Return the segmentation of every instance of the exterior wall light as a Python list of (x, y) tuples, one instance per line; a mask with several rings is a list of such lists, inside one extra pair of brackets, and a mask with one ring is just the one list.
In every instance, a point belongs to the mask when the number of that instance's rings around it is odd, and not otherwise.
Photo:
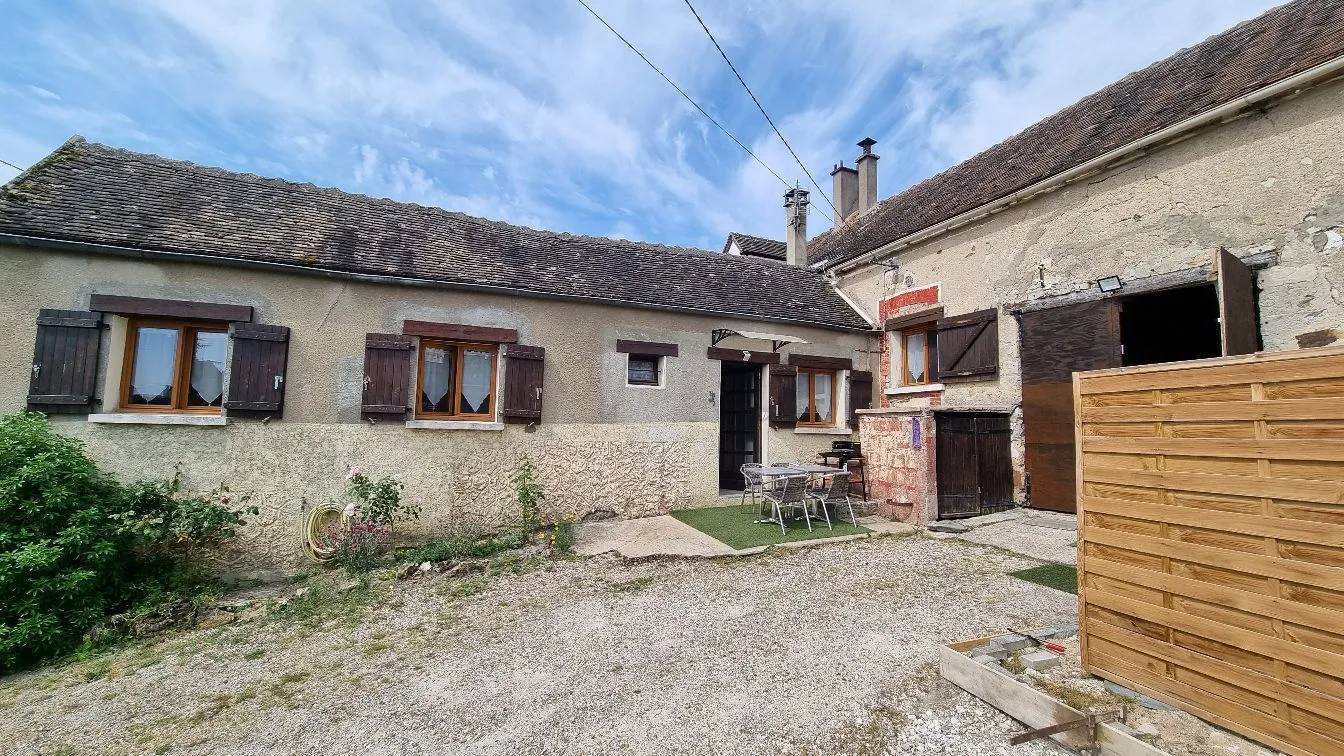
[(1121, 279), (1117, 276), (1109, 276), (1097, 279), (1097, 284), (1101, 292), (1105, 293), (1109, 293), (1120, 290), (1123, 286)]

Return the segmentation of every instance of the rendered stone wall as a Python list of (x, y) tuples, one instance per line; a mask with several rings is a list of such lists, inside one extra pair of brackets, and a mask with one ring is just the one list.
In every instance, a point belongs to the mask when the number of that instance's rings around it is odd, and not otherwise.
[[(914, 411), (901, 414), (861, 414), (859, 433), (863, 449), (870, 497), (878, 502), (878, 514), (915, 523), (924, 523), (937, 518), (934, 431), (934, 418), (926, 412)], [(916, 426), (919, 434), (918, 449), (915, 444)]]
[[(602, 305), (394, 285), (338, 282), (320, 277), (0, 246), (0, 318), (9, 325), (0, 331), (0, 415), (24, 408), (39, 308), (83, 309), (95, 293), (252, 305), (257, 321), (291, 328), (284, 413), (267, 423), (231, 418), (226, 426), (89, 423), (83, 416), (52, 417), (58, 431), (84, 440), (98, 463), (125, 480), (169, 477), (180, 462), (186, 487), (204, 491), (226, 482), (235, 492), (250, 493), (263, 512), (225, 560), (230, 570), (291, 569), (300, 561), (301, 521), (308, 508), (342, 495), (347, 467), (358, 464), (373, 475), (396, 474), (406, 482), (406, 496), (423, 501), (423, 521), (400, 534), (408, 538), (432, 537), (464, 522), (490, 529), (504, 525), (514, 511), (509, 475), (523, 453), (538, 464), (551, 515), (609, 511), (620, 517), (637, 517), (716, 503), (721, 363), (706, 356), (714, 328), (784, 333), (806, 341), (782, 351), (850, 358), (865, 365), (870, 338), (866, 334)], [(543, 418), (530, 433), (518, 424), (500, 430), (414, 429), (389, 418), (372, 425), (361, 418), (364, 340), (368, 332), (399, 333), (407, 318), (517, 329), (522, 343), (546, 348)], [(676, 343), (680, 355), (664, 359), (664, 380), (659, 387), (626, 386), (626, 356), (615, 349), (618, 339)], [(100, 356), (101, 412), (115, 412), (121, 371), (107, 367), (121, 351), (125, 320), (109, 316)], [(765, 436), (767, 454), (791, 457), (805, 448), (829, 446), (829, 439), (779, 430)], [(733, 338), (723, 347), (761, 350), (762, 342)]]
[(344, 501), (345, 474), (355, 464), (371, 476), (396, 475), (406, 484), (404, 496), (424, 507), (419, 521), (399, 530), (398, 536), (411, 541), (437, 537), (463, 524), (488, 530), (506, 525), (517, 515), (510, 475), (524, 454), (536, 464), (546, 496), (544, 513), (550, 518), (570, 514), (580, 518), (595, 512), (626, 518), (648, 516), (716, 502), (717, 423), (598, 424), (543, 425), (530, 433), (517, 426), (496, 434), (465, 431), (410, 431), (390, 425), (282, 423), (214, 427), (97, 425), (69, 418), (52, 420), (59, 432), (84, 440), (91, 455), (121, 480), (167, 478), (179, 463), (185, 489), (205, 491), (226, 481), (235, 495), (248, 495), (261, 510), (219, 560), (230, 572), (243, 573), (262, 569), (291, 570), (301, 566), (303, 519), (312, 507), (326, 501)]
[[(894, 314), (910, 296), (937, 285), (939, 302), (949, 317), (992, 307), (999, 308), (999, 374), (991, 380), (949, 384), (939, 393), (885, 395), (882, 406), (1006, 412), (1012, 414), (1012, 453), (1019, 498), (1024, 454), (1020, 417), (1021, 365), (1018, 325), (1003, 308), (1092, 288), (1098, 278), (1115, 275), (1126, 281), (1208, 264), (1220, 246), (1240, 256), (1274, 249), (1279, 264), (1258, 272), (1260, 329), (1266, 351), (1332, 344), (1344, 339), (1344, 176), (1344, 83), (1335, 81), (1267, 110), (1221, 125), (1090, 178), (1033, 199), (903, 251), (891, 259), (897, 270), (871, 265), (841, 276), (838, 284), (848, 297), (874, 316)], [(890, 389), (889, 348), (883, 344), (881, 370)]]

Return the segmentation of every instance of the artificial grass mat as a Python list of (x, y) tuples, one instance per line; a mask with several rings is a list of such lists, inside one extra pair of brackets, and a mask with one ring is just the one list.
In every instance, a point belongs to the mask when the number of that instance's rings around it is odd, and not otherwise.
[(779, 526), (774, 523), (759, 524), (752, 522), (760, 517), (749, 507), (732, 506), (675, 510), (671, 516), (735, 549), (741, 549), (814, 539), (870, 533), (870, 529), (839, 521), (833, 521), (833, 529), (827, 529), (824, 521), (813, 521), (813, 530), (809, 532), (803, 520), (787, 521), (788, 534), (781, 534)]
[(1078, 593), (1078, 577), (1076, 567), (1064, 564), (1053, 563), (1007, 573), (1011, 576), (1054, 589), (1074, 594)]

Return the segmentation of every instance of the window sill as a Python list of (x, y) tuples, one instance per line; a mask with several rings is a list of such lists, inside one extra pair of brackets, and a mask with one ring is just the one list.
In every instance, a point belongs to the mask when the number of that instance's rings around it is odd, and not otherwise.
[(794, 429), (794, 434), (805, 435), (840, 435), (849, 436), (853, 433), (849, 428), (839, 427), (809, 427), (801, 426)]
[(502, 431), (506, 428), (503, 422), (475, 421), (429, 420), (409, 420), (405, 422), (405, 427), (409, 429), (428, 430), (463, 430), (486, 431)]
[(176, 425), (211, 426), (223, 426), (228, 424), (228, 418), (219, 415), (181, 414), (161, 414), (128, 412), (119, 413), (90, 414), (87, 419), (92, 423), (115, 424)]
[(946, 387), (941, 383), (932, 383), (930, 384), (891, 387), (885, 389), (884, 394), (888, 396), (933, 393), (940, 392)]

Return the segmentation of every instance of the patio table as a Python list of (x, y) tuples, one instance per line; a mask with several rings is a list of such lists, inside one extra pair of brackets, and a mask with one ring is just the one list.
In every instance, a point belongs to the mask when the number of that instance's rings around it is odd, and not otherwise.
[[(810, 464), (800, 464), (798, 465), (774, 465), (758, 468), (755, 473), (766, 479), (775, 479), (779, 478), (805, 475), (811, 478), (823, 477), (829, 474), (842, 473), (842, 469), (822, 465)], [(756, 524), (778, 523), (772, 518), (754, 520)]]

